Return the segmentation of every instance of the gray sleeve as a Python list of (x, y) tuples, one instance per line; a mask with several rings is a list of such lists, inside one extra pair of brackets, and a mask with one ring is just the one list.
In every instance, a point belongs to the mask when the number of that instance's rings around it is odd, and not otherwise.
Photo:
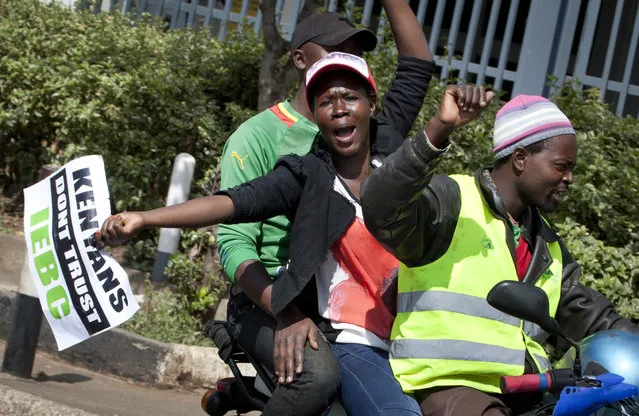
[(372, 234), (403, 263), (412, 266), (424, 264), (438, 257), (445, 252), (451, 239), (459, 212), (460, 204), (459, 189), (455, 181), (446, 176), (438, 175), (433, 176), (433, 170), (447, 149), (440, 150), (432, 146), (421, 129), (417, 136), (409, 139), (394, 153), (387, 158), (382, 166), (376, 169), (362, 186), (361, 201), (365, 223)]

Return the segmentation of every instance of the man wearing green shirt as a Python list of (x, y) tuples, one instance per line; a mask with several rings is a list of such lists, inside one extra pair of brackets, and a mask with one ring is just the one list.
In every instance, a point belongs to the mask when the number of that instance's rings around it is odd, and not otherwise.
[[(328, 344), (309, 315), (317, 314), (317, 301), (295, 302), (273, 317), (271, 306), (272, 279), (276, 279), (279, 271), (286, 267), (289, 256), (290, 223), (283, 215), (260, 223), (229, 225), (219, 225), (218, 242), (222, 266), (234, 285), (228, 311), (229, 326), (232, 334), (246, 349), (272, 373), (279, 383), (264, 411), (264, 415), (275, 414), (308, 415), (319, 414), (329, 405), (337, 394), (339, 385), (339, 370)], [(292, 153), (303, 155), (309, 152), (318, 131), (307, 103), (304, 85), (304, 76), (299, 76), (300, 85), (293, 99), (276, 104), (243, 123), (231, 136), (225, 146), (221, 161), (221, 189), (227, 189), (269, 173), (281, 156)], [(319, 13), (311, 16), (298, 24), (292, 37), (291, 48), (293, 62), (301, 75), (315, 62), (332, 51), (342, 51), (361, 56), (363, 52), (373, 50), (376, 44), (376, 37), (370, 30), (357, 29), (337, 13)], [(432, 58), (421, 29), (411, 9), (404, 0), (384, 0), (383, 5), (387, 12), (401, 58), (410, 61), (404, 66), (432, 64)], [(287, 353), (275, 355), (273, 351), (283, 351)], [(425, 94), (425, 86), (420, 97), (422, 102)], [(287, 348), (274, 348), (284, 344)], [(275, 370), (285, 367), (285, 372)]]

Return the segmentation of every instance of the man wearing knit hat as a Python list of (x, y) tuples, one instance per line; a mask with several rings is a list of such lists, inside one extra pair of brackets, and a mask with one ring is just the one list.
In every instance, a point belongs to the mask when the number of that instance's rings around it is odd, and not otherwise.
[(610, 302), (599, 293), (579, 283), (581, 268), (540, 213), (554, 211), (573, 180), (573, 171), (577, 158), (577, 142), (571, 122), (554, 104), (542, 97), (521, 95), (514, 98), (497, 113), (494, 132), (495, 167), (480, 169), (474, 177), (462, 175), (431, 175), (439, 157), (448, 150), (448, 134), (468, 118), (473, 109), (449, 112), (443, 104), (438, 115), (417, 137), (410, 139), (375, 171), (363, 186), (361, 200), (366, 226), (401, 262), (398, 285), (397, 315), (392, 331), (391, 366), (404, 391), (415, 393), (424, 415), (506, 415), (524, 413), (542, 399), (536, 394), (500, 395), (500, 376), (542, 372), (551, 367), (542, 345), (550, 336), (535, 324), (520, 321), (489, 306), (485, 296), (499, 281), (516, 280), (539, 287), (548, 294), (551, 312), (567, 335), (577, 340), (601, 330), (616, 329), (639, 333), (639, 328), (614, 312)]

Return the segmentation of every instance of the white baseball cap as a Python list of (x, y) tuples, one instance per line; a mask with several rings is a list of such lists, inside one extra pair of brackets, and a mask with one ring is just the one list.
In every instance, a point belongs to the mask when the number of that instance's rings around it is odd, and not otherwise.
[(306, 73), (306, 88), (307, 102), (310, 108), (312, 108), (312, 102), (313, 98), (311, 92), (313, 84), (323, 75), (329, 72), (337, 70), (347, 70), (361, 77), (372, 88), (374, 92), (377, 92), (377, 87), (369, 67), (364, 59), (355, 55), (341, 52), (332, 52), (319, 60), (308, 69)]

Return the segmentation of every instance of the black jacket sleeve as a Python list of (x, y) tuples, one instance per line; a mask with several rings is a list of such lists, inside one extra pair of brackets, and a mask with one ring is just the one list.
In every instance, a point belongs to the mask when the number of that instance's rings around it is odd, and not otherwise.
[(219, 192), (228, 196), (232, 199), (234, 206), (234, 214), (228, 223), (241, 223), (263, 221), (278, 215), (285, 215), (291, 220), (294, 216), (304, 187), (303, 178), (294, 167), (302, 164), (297, 156), (286, 156), (279, 161), (274, 170), (265, 175), (235, 187)]
[(409, 266), (418, 266), (437, 258), (446, 251), (453, 235), (461, 203), (459, 188), (456, 182), (446, 176), (439, 175), (433, 176), (432, 172), (443, 152), (431, 146), (421, 130), (417, 136), (406, 141), (397, 151), (387, 158), (382, 166), (374, 170), (370, 177), (364, 182), (361, 194), (361, 201), (365, 223), (371, 233), (402, 262)]
[(382, 100), (382, 110), (376, 117), (379, 127), (387, 125), (392, 127), (400, 134), (402, 138), (406, 138), (423, 105), (427, 90), (435, 68), (434, 62), (399, 54), (395, 77)]
[(409, 56), (399, 55), (395, 77), (382, 101), (382, 110), (377, 114), (373, 123), (372, 133), (374, 138), (374, 152), (386, 156), (394, 152), (404, 141), (408, 135), (422, 107), (435, 66), (433, 62)]
[(629, 320), (622, 317), (616, 313), (613, 306), (609, 300), (599, 292), (578, 282), (582, 272), (581, 266), (576, 262), (563, 243), (560, 241), (564, 266), (562, 280), (562, 290), (559, 308), (556, 317), (560, 325), (569, 337), (579, 340), (600, 330), (615, 329), (633, 332), (639, 335), (639, 328)]

